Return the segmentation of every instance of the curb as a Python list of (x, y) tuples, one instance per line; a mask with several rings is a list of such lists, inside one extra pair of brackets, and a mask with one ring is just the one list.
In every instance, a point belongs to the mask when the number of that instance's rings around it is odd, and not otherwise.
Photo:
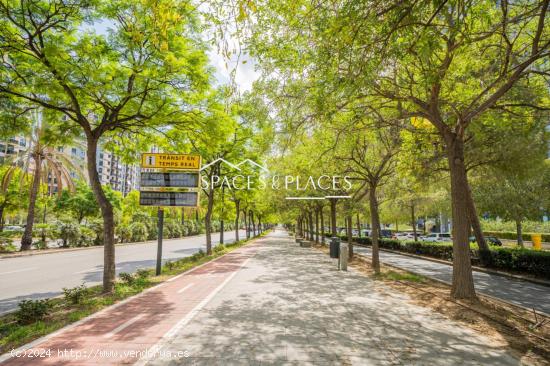
[[(550, 287), (550, 282), (542, 279), (537, 279), (492, 269), (489, 269), (477, 266), (471, 266), (474, 271), (487, 273), (524, 281), (533, 283), (545, 286)], [(452, 262), (446, 261), (441, 259), (418, 255), (410, 253), (403, 252), (391, 250), (383, 248), (379, 248), (380, 251), (406, 256), (414, 258), (426, 260), (450, 266), (452, 266)], [(354, 243), (354, 245), (367, 248), (372, 248), (370, 246)]]
[[(16, 252), (7, 254), (1, 254), (0, 259), (5, 259), (38, 255), (58, 253), (71, 252), (75, 251), (95, 249), (104, 247), (102, 244), (97, 246), (80, 247), (68, 248), (54, 248), (43, 250), (33, 250), (20, 252)], [(156, 244), (157, 239), (139, 242), (121, 243), (115, 244), (115, 247), (120, 247), (133, 245), (150, 244)], [(177, 238), (163, 238), (163, 242), (178, 240), (183, 240), (189, 238), (193, 238), (201, 236), (206, 234), (195, 234), (197, 235), (185, 236)], [(211, 234), (216, 234), (220, 232), (214, 232)]]
[[(182, 276), (190, 273), (206, 265), (214, 262), (226, 256), (235, 252), (236, 251), (231, 251), (209, 261), (169, 278), (135, 295), (129, 297), (119, 302), (104, 308), (95, 313), (92, 314), (73, 323), (67, 325), (49, 334), (43, 336), (6, 353), (0, 355), (0, 364), (12, 358), (12, 352), (21, 352), (32, 348), (41, 343), (42, 343), (63, 332), (74, 328), (84, 323), (101, 315), (110, 310), (115, 309), (130, 301), (158, 288)], [(256, 241), (263, 238), (265, 235), (260, 235), (253, 238), (247, 243), (240, 248), (242, 248), (254, 243)]]

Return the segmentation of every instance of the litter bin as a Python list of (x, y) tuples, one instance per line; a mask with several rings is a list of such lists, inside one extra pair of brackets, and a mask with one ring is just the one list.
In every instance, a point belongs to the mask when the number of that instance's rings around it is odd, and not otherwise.
[(531, 237), (533, 245), (533, 249), (536, 250), (541, 250), (542, 248), (542, 235), (540, 234), (532, 234)]
[(337, 237), (333, 237), (331, 238), (330, 247), (330, 257), (333, 258), (339, 258), (340, 244), (340, 239)]

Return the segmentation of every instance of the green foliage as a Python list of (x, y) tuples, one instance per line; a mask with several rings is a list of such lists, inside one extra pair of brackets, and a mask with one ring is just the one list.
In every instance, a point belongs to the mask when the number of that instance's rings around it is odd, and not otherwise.
[[(487, 257), (488, 262), (485, 262), (487, 267), (501, 270), (528, 274), (543, 278), (550, 279), (550, 251), (539, 251), (523, 248), (515, 248), (497, 247), (491, 246), (491, 255)], [(401, 251), (418, 255), (423, 255), (445, 260), (452, 261), (453, 255), (453, 250), (452, 243), (403, 242), (395, 240), (381, 239), (379, 242), (380, 247), (392, 250)], [(479, 264), (479, 251), (476, 245), (470, 244), (470, 254), (473, 259), (473, 264)], [(359, 238), (355, 240), (361, 244), (371, 244), (370, 238)]]
[(120, 272), (122, 273), (119, 273), (119, 277), (123, 282), (125, 284), (131, 286), (135, 283), (136, 278), (132, 274), (124, 272)]
[[(484, 231), (491, 232), (514, 232), (516, 229), (516, 223), (512, 221), (506, 221), (490, 219), (482, 219), (481, 224)], [(543, 222), (539, 221), (535, 221), (525, 220), (522, 224), (524, 231), (530, 233), (550, 233), (550, 221)]]
[(73, 222), (58, 221), (56, 225), (58, 229), (60, 239), (62, 240), (64, 247), (69, 246), (78, 246), (79, 241), (80, 237), (80, 228), (78, 224)]
[(225, 245), (223, 244), (218, 244), (220, 245), (216, 245), (213, 249), (214, 253), (220, 253), (225, 251), (226, 249)]
[(50, 313), (52, 308), (52, 302), (48, 299), (42, 299), (40, 300), (25, 300), (21, 301), (18, 305), (18, 309), (16, 312), (16, 317), (19, 324), (28, 324), (36, 322), (42, 320)]
[(129, 230), (131, 234), (132, 241), (137, 242), (144, 241), (148, 239), (148, 231), (147, 226), (143, 223), (139, 222), (135, 222), (131, 224), (130, 223)]
[(152, 274), (152, 270), (149, 269), (145, 269), (141, 268), (136, 271), (136, 276), (139, 278), (145, 279), (151, 276)]
[(72, 288), (63, 288), (64, 298), (65, 296), (65, 301), (69, 304), (74, 304), (72, 305), (80, 304), (88, 294), (89, 292), (88, 288), (83, 284), (80, 284), (82, 285)]
[(173, 262), (169, 260), (164, 263), (164, 267), (169, 271), (170, 271), (176, 267), (176, 264)]
[(492, 250), (491, 262), (487, 265), (493, 268), (503, 270), (530, 274), (542, 278), (550, 279), (550, 251), (539, 251), (523, 248), (497, 248)]
[[(513, 232), (491, 231), (484, 231), (484, 234), (488, 236), (494, 236), (500, 239), (517, 240), (518, 235), (517, 232)], [(534, 234), (540, 234), (540, 233), (535, 233), (523, 232), (522, 235), (523, 240), (527, 241), (531, 241), (531, 235)], [(541, 235), (542, 237), (542, 241), (545, 242), (550, 242), (550, 233), (542, 233)]]

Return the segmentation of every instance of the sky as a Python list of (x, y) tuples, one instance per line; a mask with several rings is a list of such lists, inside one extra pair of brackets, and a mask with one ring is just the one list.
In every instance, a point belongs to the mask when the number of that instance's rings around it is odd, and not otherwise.
[[(254, 68), (256, 64), (255, 61), (248, 56), (241, 55), (235, 76), (235, 81), (241, 93), (251, 90), (253, 82), (259, 78), (260, 74)], [(226, 85), (230, 83), (230, 76), (231, 68), (234, 68), (237, 62), (238, 61), (234, 58), (230, 60), (227, 68), (225, 57), (221, 55), (215, 47), (212, 47), (207, 53), (210, 61), (210, 65), (214, 68), (214, 75), (216, 82), (216, 86)], [(91, 28), (90, 24), (84, 27), (91, 29), (98, 34), (106, 35), (109, 28), (113, 26), (113, 22), (96, 20)], [(232, 46), (237, 44), (237, 40), (231, 37), (227, 40)], [(242, 62), (246, 60), (246, 64)]]
[[(260, 74), (254, 69), (256, 64), (255, 61), (248, 56), (241, 56), (240, 62), (237, 66), (237, 70), (235, 76), (235, 81), (241, 93), (247, 91), (251, 90), (253, 82), (259, 78)], [(230, 81), (230, 72), (231, 70), (226, 67), (224, 56), (220, 55), (214, 48), (207, 53), (210, 60), (210, 64), (215, 68), (214, 76), (218, 85), (228, 84)], [(236, 60), (232, 60), (229, 64), (229, 68), (235, 67)], [(243, 65), (242, 61), (247, 61)]]

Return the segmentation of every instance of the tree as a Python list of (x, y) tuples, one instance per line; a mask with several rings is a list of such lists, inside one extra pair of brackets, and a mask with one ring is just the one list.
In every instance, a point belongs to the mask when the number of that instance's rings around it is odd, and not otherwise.
[[(18, 168), (14, 169), (10, 166), (0, 166), (0, 232), (3, 231), (4, 223), (4, 217), (6, 212), (23, 208), (27, 200), (29, 189), (29, 178)], [(7, 176), (9, 173), (9, 180)]]
[(72, 163), (69, 157), (63, 152), (58, 150), (52, 146), (56, 141), (54, 136), (53, 141), (48, 129), (47, 124), (42, 122), (42, 116), (36, 115), (35, 123), (33, 127), (28, 147), (23, 153), (13, 157), (9, 161), (12, 166), (6, 173), (4, 180), (9, 181), (12, 177), (11, 171), (20, 168), (27, 174), (32, 175), (32, 184), (31, 184), (27, 214), (26, 226), (21, 241), (21, 251), (28, 250), (32, 247), (33, 227), (35, 219), (35, 210), (41, 183), (47, 187), (47, 194), (52, 195), (56, 189), (59, 196), (65, 186), (70, 190), (74, 190), (74, 184), (70, 172), (79, 173), (80, 169)]
[(539, 219), (544, 213), (544, 208), (549, 206), (550, 200), (550, 195), (548, 191), (550, 184), (550, 163), (544, 161), (532, 167), (526, 171), (494, 169), (491, 175), (487, 174), (478, 184), (474, 185), (474, 194), (482, 209), (486, 212), (504, 219), (516, 222), (517, 239), (518, 245), (523, 247), (522, 228), (522, 221), (529, 219)]
[[(266, 73), (278, 74), (280, 78), (292, 81), (301, 79), (304, 89), (328, 110), (341, 110), (352, 103), (381, 110), (392, 101), (402, 118), (418, 117), (426, 120), (435, 127), (450, 171), (453, 226), (453, 276), (451, 293), (454, 298), (475, 298), (469, 253), (469, 227), (480, 225), (468, 182), (465, 156), (468, 148), (465, 144), (481, 116), (491, 109), (541, 108), (542, 97), (520, 105), (506, 98), (514, 87), (527, 90), (544, 84), (549, 65), (546, 60), (550, 54), (550, 27), (548, 14), (549, 0), (519, 3), (474, 1), (466, 3), (456, 2), (405, 1), (396, 4), (350, 0), (333, 4), (312, 4), (306, 1), (269, 1), (254, 12), (244, 12), (254, 18), (247, 39), (253, 51), (265, 66)], [(481, 250), (489, 249), (480, 242)]]
[[(122, 138), (131, 133), (133, 140), (170, 123), (184, 123), (195, 116), (194, 109), (208, 83), (208, 77), (205, 71), (206, 58), (203, 46), (195, 35), (197, 26), (192, 7), (186, 1), (164, 0), (153, 3), (143, 1), (91, 2), (84, 0), (74, 2), (31, 0), (14, 1), (10, 0), (0, 2), (1, 45), (2, 59), (0, 94), (11, 96), (24, 103), (40, 106), (60, 116), (58, 121), (67, 131), (78, 131), (85, 136), (88, 174), (92, 189), (102, 212), (104, 227), (104, 260), (103, 291), (113, 291), (115, 276), (114, 217), (113, 208), (101, 186), (97, 170), (96, 157), (99, 142), (107, 137)], [(110, 30), (107, 35), (94, 32), (89, 28), (99, 21), (108, 24)]]
[(77, 181), (75, 190), (72, 192), (64, 189), (56, 203), (56, 210), (60, 212), (70, 212), (76, 219), (79, 224), (81, 224), (83, 219), (91, 216), (95, 216), (99, 214), (99, 207), (91, 188), (83, 181)]

